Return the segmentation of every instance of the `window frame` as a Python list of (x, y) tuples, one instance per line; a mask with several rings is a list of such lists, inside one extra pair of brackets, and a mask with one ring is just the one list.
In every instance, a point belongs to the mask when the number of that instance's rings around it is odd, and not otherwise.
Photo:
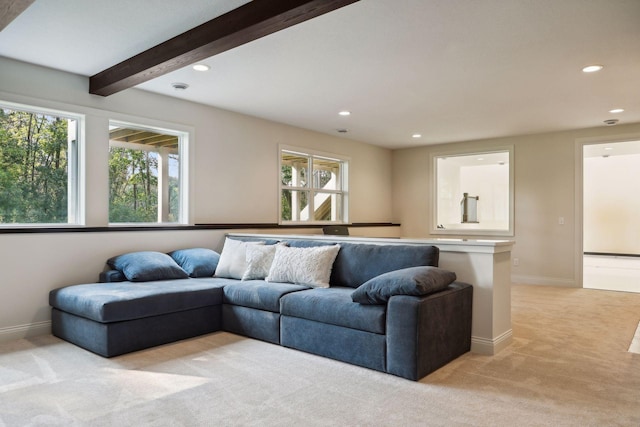
[[(107, 219), (109, 227), (151, 227), (174, 226), (181, 226), (190, 224), (189, 171), (190, 169), (189, 146), (193, 136), (193, 131), (182, 126), (166, 123), (150, 123), (146, 120), (141, 119), (134, 122), (111, 117), (108, 121), (108, 131), (111, 126), (117, 126), (132, 129), (154, 132), (178, 137), (179, 175), (178, 173), (179, 185), (179, 207), (178, 220), (175, 222), (166, 222), (162, 221), (150, 222), (112, 222), (108, 220), (111, 207), (109, 200), (107, 203)], [(159, 152), (150, 148), (145, 148), (146, 151)], [(107, 181), (110, 185), (110, 177), (107, 175)], [(108, 147), (111, 148), (111, 140), (109, 140)], [(158, 206), (159, 211), (162, 208)]]
[[(349, 224), (349, 192), (348, 190), (350, 158), (339, 154), (325, 152), (304, 148), (285, 145), (280, 144), (278, 148), (278, 167), (277, 174), (278, 184), (277, 188), (278, 194), (278, 225), (316, 225), (345, 224)], [(340, 195), (342, 200), (340, 210), (340, 215), (341, 219), (324, 221), (312, 219), (306, 220), (284, 220), (282, 217), (282, 204), (283, 190), (300, 191), (308, 191), (310, 196), (309, 205), (309, 211), (312, 212), (314, 207), (313, 203), (314, 193), (324, 193)], [(282, 184), (282, 156), (284, 152), (299, 155), (307, 158), (308, 170), (308, 186), (302, 187), (289, 186)], [(335, 161), (340, 163), (340, 174), (339, 190), (316, 188), (313, 183), (313, 159), (319, 159)]]
[(68, 141), (67, 150), (67, 221), (58, 223), (41, 222), (37, 223), (6, 223), (0, 222), (0, 228), (59, 228), (84, 226), (86, 221), (85, 212), (85, 181), (84, 177), (85, 159), (85, 135), (86, 115), (79, 113), (59, 109), (8, 101), (0, 98), (0, 108), (23, 112), (52, 116), (69, 120), (75, 120), (75, 145)]
[[(431, 176), (431, 210), (430, 233), (434, 235), (475, 236), (506, 236), (513, 237), (515, 233), (515, 156), (513, 144), (506, 146), (500, 146), (483, 149), (462, 149), (443, 151), (439, 151), (430, 153)], [(438, 228), (438, 159), (444, 157), (477, 156), (507, 152), (509, 157), (508, 190), (509, 199), (508, 212), (508, 229), (484, 228), (468, 228), (446, 229)]]

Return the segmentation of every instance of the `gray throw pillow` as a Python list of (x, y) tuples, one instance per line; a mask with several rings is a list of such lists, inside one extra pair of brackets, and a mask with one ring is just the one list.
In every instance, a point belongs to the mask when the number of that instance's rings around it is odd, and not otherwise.
[(418, 266), (393, 271), (379, 275), (369, 280), (356, 289), (352, 294), (352, 300), (361, 304), (385, 304), (393, 295), (403, 295), (422, 296), (443, 290), (450, 284), (456, 280), (456, 276), (454, 272), (435, 267), (427, 266)]
[(188, 274), (168, 255), (163, 253), (150, 251), (143, 251), (124, 254), (109, 259), (107, 263), (110, 267), (122, 272), (129, 281), (134, 281), (141, 282), (145, 281), (179, 279), (188, 278)]

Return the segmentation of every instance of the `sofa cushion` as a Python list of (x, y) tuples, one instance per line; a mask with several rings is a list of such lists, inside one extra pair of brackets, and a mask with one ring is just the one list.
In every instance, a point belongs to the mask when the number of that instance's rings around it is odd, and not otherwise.
[(380, 334), (385, 334), (386, 307), (382, 305), (364, 305), (353, 302), (351, 298), (352, 288), (344, 287), (332, 287), (330, 288), (317, 288), (288, 294), (282, 297), (280, 304), (281, 315), (291, 316), (344, 327)]
[(222, 289), (229, 280), (226, 279), (205, 278), (207, 279), (193, 279), (141, 282), (98, 283), (68, 286), (51, 291), (49, 297), (50, 305), (62, 311), (103, 323), (123, 321), (187, 310), (214, 305), (220, 305), (222, 301)]
[(231, 304), (279, 313), (280, 309), (279, 301), (282, 296), (294, 292), (309, 289), (308, 287), (300, 285), (288, 283), (273, 283), (260, 280), (252, 280), (248, 281), (234, 281), (225, 286), (223, 294), (223, 300), (225, 304)]
[(382, 274), (371, 279), (356, 289), (352, 294), (352, 300), (361, 304), (386, 304), (391, 297), (395, 295), (401, 295), (424, 296), (445, 289), (450, 284), (456, 280), (456, 273), (435, 267), (426, 266), (424, 267), (411, 267)]
[(294, 248), (283, 245), (278, 245), (275, 254), (269, 273), (265, 280), (272, 282), (288, 282), (302, 284), (314, 287), (329, 287), (329, 281), (334, 261), (340, 249), (340, 245), (336, 245), (304, 248)]
[(111, 267), (122, 272), (129, 281), (139, 282), (160, 280), (183, 279), (189, 276), (169, 255), (163, 253), (150, 251), (142, 251), (129, 253), (110, 258), (106, 263)]
[(293, 240), (283, 240), (282, 242), (289, 246), (289, 247), (306, 248), (325, 246), (333, 246), (338, 242), (332, 241), (308, 240), (291, 239)]
[(381, 274), (400, 269), (418, 266), (438, 266), (439, 251), (437, 247), (425, 245), (382, 245), (341, 243), (341, 249), (334, 263), (330, 282), (331, 286), (345, 286), (356, 288), (371, 279)]
[(216, 269), (220, 256), (218, 253), (210, 249), (204, 248), (191, 248), (187, 249), (183, 249), (170, 252), (169, 254), (183, 270), (191, 277), (212, 277)]
[(256, 241), (246, 242), (229, 238), (227, 237), (225, 241), (219, 261), (215, 271), (215, 276), (228, 278), (241, 279), (246, 271), (246, 247), (249, 245), (264, 245), (265, 241)]

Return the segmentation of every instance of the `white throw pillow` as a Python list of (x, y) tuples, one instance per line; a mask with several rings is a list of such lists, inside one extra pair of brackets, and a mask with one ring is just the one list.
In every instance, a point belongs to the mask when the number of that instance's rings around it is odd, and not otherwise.
[(231, 239), (227, 237), (225, 241), (215, 273), (215, 277), (221, 277), (238, 279), (242, 279), (246, 269), (246, 250), (247, 246), (264, 245), (265, 241), (247, 242)]
[(246, 260), (247, 268), (241, 280), (253, 280), (264, 279), (269, 273), (275, 254), (278, 245), (248, 245), (246, 248)]
[(323, 246), (304, 248), (291, 247), (278, 245), (277, 247), (272, 265), (266, 280), (272, 282), (287, 282), (301, 284), (313, 287), (329, 287), (329, 282), (331, 274), (333, 263), (340, 249), (340, 245)]

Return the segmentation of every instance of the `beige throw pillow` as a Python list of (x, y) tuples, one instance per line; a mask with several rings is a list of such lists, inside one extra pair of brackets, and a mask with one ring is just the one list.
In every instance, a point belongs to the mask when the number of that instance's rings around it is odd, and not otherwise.
[(246, 270), (246, 250), (247, 246), (264, 245), (265, 241), (247, 242), (231, 239), (227, 237), (225, 241), (219, 261), (215, 271), (215, 276), (227, 278), (242, 279)]
[(246, 248), (246, 260), (247, 268), (241, 280), (256, 280), (263, 279), (268, 275), (275, 255), (276, 249), (278, 245), (248, 245)]
[(275, 254), (269, 273), (265, 280), (272, 282), (286, 282), (302, 284), (312, 287), (329, 287), (329, 282), (334, 261), (340, 249), (339, 245), (313, 247), (305, 248), (290, 247), (278, 245)]

